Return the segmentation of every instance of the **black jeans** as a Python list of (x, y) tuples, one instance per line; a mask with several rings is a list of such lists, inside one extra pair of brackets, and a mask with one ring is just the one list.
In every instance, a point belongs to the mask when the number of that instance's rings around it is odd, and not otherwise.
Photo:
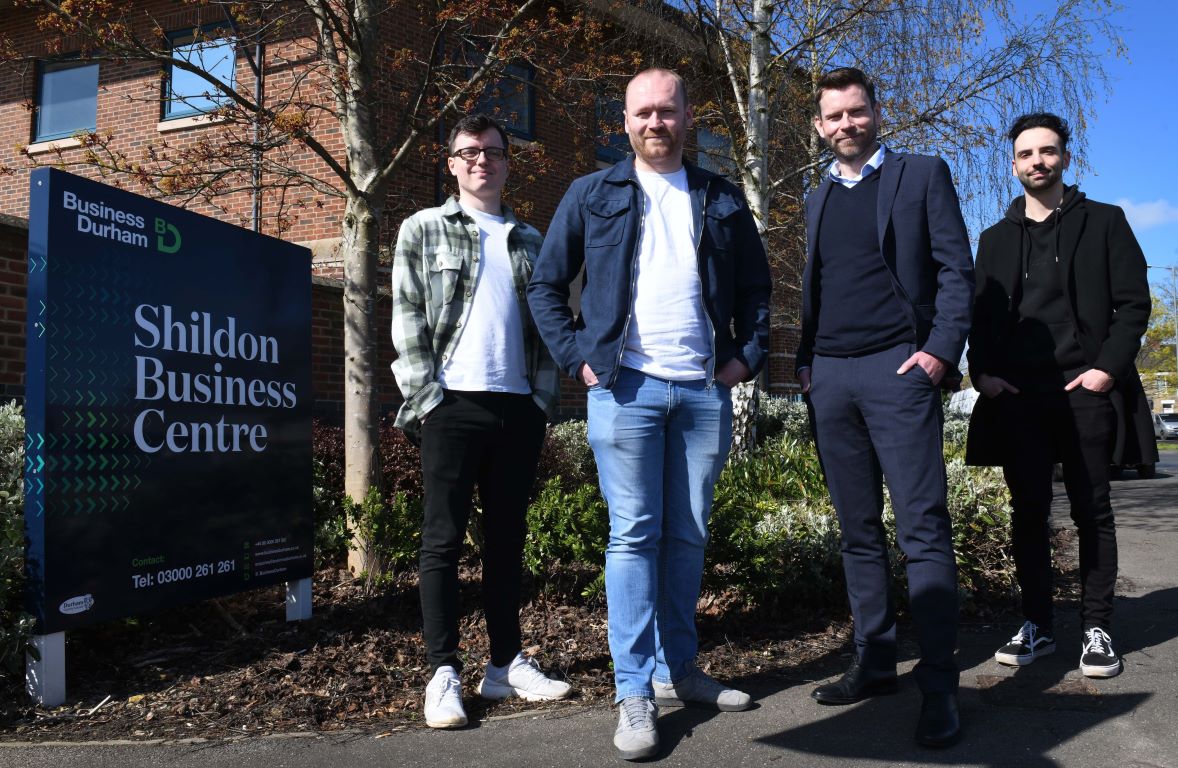
[(445, 391), (443, 402), (428, 414), (422, 429), (421, 453), (424, 489), (424, 502), (419, 585), (427, 659), (433, 672), (442, 665), (463, 668), (458, 655), (460, 615), (458, 565), (476, 483), (483, 509), (482, 596), (493, 665), (507, 665), (521, 649), (519, 613), (527, 505), (545, 432), (546, 417), (529, 395), (488, 392)]
[(1065, 486), (1079, 540), (1082, 627), (1110, 629), (1117, 567), (1117, 548), (1114, 516), (1110, 500), (1109, 465), (1115, 430), (1115, 413), (1107, 395), (1078, 388), (1072, 392), (1000, 394), (1010, 434), (1011, 456), (1003, 468), (1012, 499), (1012, 546), (1024, 617), (1049, 631), (1053, 626), (1053, 577), (1051, 559), (1049, 516), (1053, 496), (1052, 481), (1053, 462), (1058, 458), (1062, 463)]

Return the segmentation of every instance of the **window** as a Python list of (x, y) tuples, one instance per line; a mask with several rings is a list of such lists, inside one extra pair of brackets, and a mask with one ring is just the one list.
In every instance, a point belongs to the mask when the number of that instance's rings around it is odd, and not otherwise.
[[(172, 50), (172, 58), (190, 63), (206, 72), (230, 88), (234, 86), (236, 61), (236, 41), (231, 37), (216, 37), (218, 27), (210, 26), (191, 32), (175, 33), (169, 36)], [(170, 66), (167, 79), (163, 116), (164, 120), (203, 114), (216, 109), (226, 102), (226, 98), (218, 93), (217, 88), (199, 75), (176, 66)]]
[(34, 135), (34, 141), (43, 141), (68, 137), (79, 132), (95, 131), (96, 120), (99, 65), (95, 62), (56, 62), (42, 64), (38, 76), (37, 108)]
[(632, 150), (624, 125), (624, 103), (622, 99), (598, 95), (596, 103), (596, 159), (611, 164), (623, 160)]
[(516, 65), (506, 65), (501, 77), (490, 84), (484, 91), (478, 102), (477, 109), (494, 117), (501, 122), (508, 133), (527, 139), (534, 138), (534, 88), (533, 84), (534, 72), (531, 67)]
[(734, 158), (732, 143), (730, 137), (715, 132), (703, 126), (698, 126), (696, 131), (697, 149), (697, 165), (701, 168), (720, 174), (734, 176), (737, 170), (737, 164)]

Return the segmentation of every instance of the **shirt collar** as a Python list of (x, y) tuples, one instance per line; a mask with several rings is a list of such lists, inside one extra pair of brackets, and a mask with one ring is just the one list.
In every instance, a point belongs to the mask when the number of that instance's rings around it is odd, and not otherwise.
[(853, 186), (880, 168), (885, 158), (887, 148), (881, 143), (876, 152), (867, 160), (858, 176), (852, 177), (845, 177), (840, 174), (837, 160), (831, 163), (828, 173), (833, 181), (849, 188)]

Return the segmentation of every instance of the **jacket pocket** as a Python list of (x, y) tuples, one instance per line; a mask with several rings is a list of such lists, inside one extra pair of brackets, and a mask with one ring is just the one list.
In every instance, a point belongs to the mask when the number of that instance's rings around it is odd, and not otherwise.
[(463, 262), (462, 255), (454, 251), (438, 250), (429, 261), (431, 295), (440, 306), (449, 305), (453, 300), (460, 279)]
[(734, 240), (737, 228), (733, 217), (742, 208), (734, 200), (726, 199), (710, 202), (705, 210), (703, 221), (706, 237), (701, 240), (708, 244), (713, 254), (722, 258), (728, 252), (735, 249), (736, 244)]
[(585, 225), (585, 247), (616, 246), (622, 242), (630, 208), (630, 200), (621, 198), (590, 197), (586, 202), (587, 218)]

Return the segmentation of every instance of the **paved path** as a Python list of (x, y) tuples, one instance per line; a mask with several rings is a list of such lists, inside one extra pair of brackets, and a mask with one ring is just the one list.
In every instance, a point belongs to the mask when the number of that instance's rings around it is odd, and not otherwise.
[[(959, 658), (963, 669), (961, 699), (965, 736), (961, 744), (946, 751), (921, 750), (911, 740), (920, 698), (909, 675), (904, 675), (900, 694), (841, 708), (819, 707), (808, 696), (815, 678), (833, 670), (801, 670), (787, 680), (751, 681), (748, 687), (758, 700), (757, 708), (745, 713), (715, 713), (698, 710), (664, 710), (659, 722), (664, 746), (656, 764), (668, 766), (775, 766), (837, 768), (944, 765), (1004, 768), (1178, 768), (1178, 452), (1166, 451), (1155, 480), (1137, 480), (1132, 473), (1113, 486), (1120, 533), (1121, 573), (1114, 639), (1125, 660), (1125, 674), (1108, 681), (1087, 681), (1077, 670), (1080, 642), (1075, 612), (1065, 610), (1057, 617), (1059, 652), (1017, 672), (993, 663), (991, 654), (1015, 628), (985, 627), (962, 631)], [(620, 765), (609, 742), (616, 719), (611, 709), (570, 704), (565, 710), (486, 721), (460, 732), (405, 731), (380, 737), (374, 734), (263, 738), (189, 745), (0, 746), (0, 768), (95, 768), (166, 765), (170, 768), (240, 766), (343, 768), (350, 766), (486, 766), (490, 768)], [(910, 672), (914, 660), (907, 659), (900, 672)]]

